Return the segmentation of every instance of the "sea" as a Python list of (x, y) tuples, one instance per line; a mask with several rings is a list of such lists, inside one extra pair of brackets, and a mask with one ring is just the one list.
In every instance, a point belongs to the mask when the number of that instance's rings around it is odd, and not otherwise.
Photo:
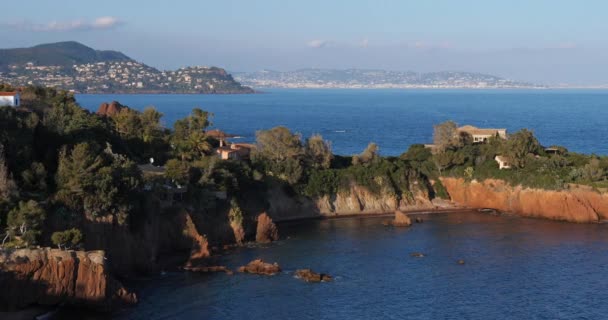
[(414, 144), (432, 142), (433, 125), (452, 119), (460, 125), (471, 125), (488, 128), (505, 128), (511, 133), (524, 128), (532, 130), (544, 146), (561, 145), (571, 151), (604, 155), (608, 154), (608, 90), (425, 90), (301, 89), (270, 89), (258, 94), (248, 95), (120, 95), (106, 94), (98, 95), (80, 94), (75, 97), (83, 107), (95, 112), (101, 103), (115, 101), (139, 110), (151, 105), (164, 114), (163, 124), (170, 129), (176, 120), (186, 117), (194, 107), (213, 112), (211, 128), (217, 128), (239, 137), (234, 141), (253, 142), (257, 131), (279, 126), (285, 126), (307, 138), (314, 134), (320, 134), (332, 143), (333, 153), (343, 155), (359, 154), (371, 141), (379, 145), (381, 154), (388, 156), (398, 156)]
[[(202, 274), (179, 272), (168, 272), (142, 279), (123, 282), (138, 293), (139, 304), (113, 314), (103, 315), (74, 310), (61, 310), (54, 319), (226, 319), (285, 319), (306, 320), (329, 319), (548, 319), (605, 319), (608, 314), (606, 274), (608, 270), (608, 225), (567, 223), (510, 216), (497, 216), (476, 212), (436, 213), (421, 216), (424, 221), (407, 228), (385, 227), (382, 222), (387, 218), (352, 218), (307, 221), (279, 226), (282, 240), (271, 244), (245, 247), (219, 257), (217, 263), (234, 269), (256, 258), (279, 263), (283, 271), (274, 277), (243, 274)], [(333, 282), (307, 283), (294, 277), (294, 270), (308, 268), (333, 276)], [(422, 258), (410, 256), (417, 252), (424, 254)]]
[[(471, 212), (421, 214), (423, 221), (405, 229), (383, 226), (384, 218), (360, 217), (304, 221), (279, 225), (281, 240), (272, 244), (246, 246), (217, 257), (216, 263), (234, 269), (256, 258), (279, 263), (284, 271), (274, 276), (208, 274), (165, 272), (144, 278), (125, 280), (125, 284), (138, 293), (139, 304), (114, 313), (102, 315), (64, 308), (54, 315), (56, 319), (291, 319), (299, 320), (340, 319), (608, 319), (608, 280), (608, 224), (575, 224), (469, 211)], [(115, 100), (139, 110), (152, 104), (164, 114), (167, 127), (197, 106), (214, 113), (213, 126), (239, 136), (241, 141), (253, 141), (257, 130), (283, 125), (307, 137), (317, 132), (332, 142), (334, 153), (357, 154), (371, 141), (378, 143), (384, 155), (400, 155), (410, 144), (431, 142), (433, 124), (448, 120), (484, 127), (507, 128), (510, 133), (522, 128), (532, 129), (544, 145), (563, 145), (572, 151), (601, 154), (608, 154), (608, 91), (580, 90), (271, 90), (255, 95), (78, 95), (77, 100), (86, 108), (96, 110), (100, 103)], [(333, 276), (333, 282), (307, 283), (294, 277), (294, 270), (308, 268)], [(424, 257), (411, 256), (416, 252), (424, 253)]]

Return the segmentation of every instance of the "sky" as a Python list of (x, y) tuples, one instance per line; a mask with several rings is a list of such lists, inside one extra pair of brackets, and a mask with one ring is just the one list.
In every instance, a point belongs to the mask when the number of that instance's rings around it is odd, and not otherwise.
[(172, 69), (189, 65), (215, 65), (233, 72), (268, 69), (286, 71), (302, 68), (365, 68), (423, 72), (442, 71), (464, 71), (488, 73), (512, 79), (546, 84), (595, 85), (608, 85), (608, 0), (567, 1), (563, 0), (420, 0), (416, 1), (400, 0), (300, 0), (218, 0), (128, 1), (20, 0), (17, 8), (0, 11), (0, 48), (26, 47), (43, 43), (74, 40), (97, 49), (118, 50), (137, 60), (160, 69)]

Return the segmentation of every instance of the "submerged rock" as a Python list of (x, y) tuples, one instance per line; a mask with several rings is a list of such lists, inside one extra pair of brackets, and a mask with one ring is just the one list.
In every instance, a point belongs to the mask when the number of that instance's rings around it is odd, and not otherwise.
[(397, 210), (396, 212), (395, 210), (395, 217), (393, 221), (392, 220), (392, 225), (396, 227), (407, 227), (412, 225), (411, 220), (406, 214), (401, 211)]
[(311, 269), (300, 269), (295, 272), (295, 276), (298, 278), (303, 280), (307, 282), (322, 282), (322, 281), (326, 282), (331, 281), (333, 280), (331, 276), (326, 274), (313, 272)]
[(261, 213), (257, 219), (256, 242), (261, 243), (267, 243), (278, 240), (279, 238), (278, 230), (276, 226), (270, 217), (265, 213)]
[(233, 271), (224, 266), (200, 266), (198, 267), (184, 267), (184, 270), (192, 272), (203, 273), (226, 272), (225, 273), (232, 276), (233, 272)]
[(265, 275), (274, 275), (281, 272), (281, 268), (276, 262), (272, 264), (271, 263), (267, 263), (260, 259), (252, 260), (248, 265), (239, 267), (237, 271), (241, 273), (247, 273)]

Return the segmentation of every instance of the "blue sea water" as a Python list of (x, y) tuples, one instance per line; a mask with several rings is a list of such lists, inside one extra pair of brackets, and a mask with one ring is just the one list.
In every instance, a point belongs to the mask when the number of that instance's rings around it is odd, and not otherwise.
[[(233, 269), (257, 258), (280, 263), (283, 273), (271, 277), (242, 274), (201, 274), (172, 272), (128, 284), (138, 292), (139, 305), (105, 317), (116, 319), (209, 319), (216, 320), (249, 319), (253, 320), (284, 319), (304, 320), (335, 319), (367, 320), (374, 319), (516, 319), (606, 319), (608, 312), (606, 280), (608, 269), (608, 225), (566, 223), (468, 212), (424, 215), (424, 222), (405, 229), (382, 226), (382, 218), (354, 218), (301, 222), (292, 226), (279, 226), (284, 240), (269, 245), (244, 248), (218, 258), (218, 262)], [(312, 284), (294, 278), (293, 273), (298, 268), (308, 268), (333, 275), (334, 282)], [(82, 314), (60, 313), (58, 319), (84, 319)], [(412, 252), (423, 252), (426, 256), (422, 258), (410, 257)], [(456, 263), (463, 258), (464, 265)]]
[(255, 131), (282, 125), (302, 134), (304, 139), (317, 132), (332, 142), (334, 153), (346, 155), (360, 153), (369, 142), (377, 142), (383, 155), (399, 155), (413, 143), (428, 143), (432, 141), (432, 125), (448, 120), (453, 120), (462, 125), (471, 124), (480, 127), (507, 128), (510, 133), (523, 128), (532, 129), (543, 145), (562, 145), (572, 151), (607, 155), (608, 148), (608, 90), (324, 90), (285, 90), (273, 89), (261, 94), (249, 95), (77, 95), (78, 103), (94, 112), (101, 103), (115, 100), (140, 110), (152, 104), (164, 114), (164, 124), (170, 128), (175, 120), (185, 117), (196, 106), (214, 113), (213, 127), (241, 136), (239, 140), (249, 142), (255, 140)]

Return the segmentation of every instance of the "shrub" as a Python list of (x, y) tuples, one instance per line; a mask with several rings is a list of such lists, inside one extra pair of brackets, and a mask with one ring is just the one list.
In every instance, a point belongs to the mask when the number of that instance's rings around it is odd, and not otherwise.
[(52, 243), (56, 245), (60, 249), (64, 248), (65, 249), (69, 249), (80, 244), (83, 239), (83, 236), (80, 230), (75, 228), (74, 228), (59, 232), (54, 232), (51, 237)]

